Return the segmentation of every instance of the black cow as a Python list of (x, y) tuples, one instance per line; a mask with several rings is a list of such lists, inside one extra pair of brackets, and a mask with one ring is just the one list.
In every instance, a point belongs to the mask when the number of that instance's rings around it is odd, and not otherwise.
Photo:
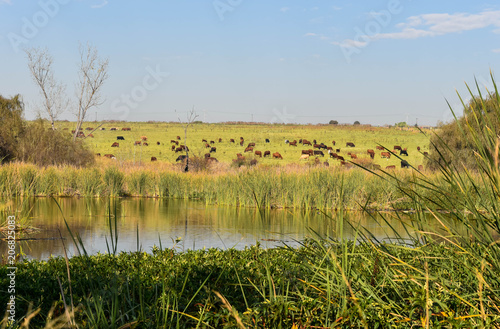
[(405, 160), (401, 160), (401, 168), (410, 168), (410, 164)]
[(407, 150), (400, 150), (400, 155), (404, 155), (408, 156)]
[(266, 143), (270, 143), (270, 140), (266, 138), (265, 141)]
[(314, 155), (319, 155), (324, 156), (324, 153), (320, 150), (314, 150)]
[(216, 150), (216, 147), (211, 147), (210, 152), (209, 150), (210, 153), (214, 152), (215, 154)]
[(123, 136), (117, 136), (117, 140), (125, 140)]

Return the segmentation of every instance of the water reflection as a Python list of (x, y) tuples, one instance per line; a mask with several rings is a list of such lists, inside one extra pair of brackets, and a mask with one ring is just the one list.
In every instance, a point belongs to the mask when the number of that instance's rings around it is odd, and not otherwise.
[[(406, 239), (414, 232), (405, 230), (401, 221), (389, 217), (388, 223), (357, 213), (345, 215), (345, 220), (342, 230), (336, 213), (305, 212), (285, 210), (272, 210), (261, 214), (257, 209), (213, 206), (208, 206), (201, 202), (180, 200), (136, 198), (112, 199), (61, 198), (56, 201), (48, 198), (36, 198), (28, 200), (15, 202), (14, 209), (24, 208), (28, 218), (29, 225), (39, 228), (39, 232), (29, 233), (19, 233), (18, 238), (27, 239), (16, 243), (29, 258), (46, 259), (52, 255), (57, 256), (64, 255), (63, 241), (69, 256), (76, 255), (77, 251), (64, 222), (65, 217), (72, 232), (80, 237), (88, 253), (107, 252), (106, 239), (110, 244), (110, 218), (113, 225), (115, 216), (118, 232), (117, 251), (135, 251), (139, 249), (149, 252), (154, 245), (181, 250), (208, 248), (214, 247), (223, 249), (230, 248), (242, 249), (247, 246), (259, 243), (264, 247), (275, 247), (285, 244), (295, 246), (300, 241), (315, 234), (336, 239), (340, 237), (341, 232), (344, 238), (351, 239), (356, 235), (352, 226), (365, 228), (376, 238), (381, 240), (393, 237), (397, 234)], [(6, 256), (7, 244), (2, 241), (0, 247), (0, 253)], [(391, 226), (395, 229), (397, 233), (392, 232)], [(57, 202), (62, 210), (61, 214)], [(60, 234), (64, 240), (59, 239)]]

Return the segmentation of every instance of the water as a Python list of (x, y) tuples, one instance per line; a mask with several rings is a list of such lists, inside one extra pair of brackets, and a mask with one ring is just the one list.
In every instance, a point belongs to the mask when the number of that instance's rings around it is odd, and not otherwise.
[[(17, 232), (17, 247), (21, 249), (28, 259), (47, 259), (51, 256), (63, 256), (65, 247), (69, 256), (79, 254), (64, 221), (66, 220), (73, 234), (80, 237), (88, 254), (105, 253), (111, 247), (110, 218), (114, 232), (116, 215), (116, 227), (118, 234), (117, 251), (135, 251), (139, 250), (150, 252), (154, 245), (181, 251), (189, 249), (215, 248), (226, 249), (231, 248), (242, 249), (247, 246), (258, 244), (266, 248), (286, 245), (299, 246), (299, 241), (318, 234), (324, 237), (339, 238), (341, 233), (344, 238), (351, 239), (355, 237), (355, 231), (348, 223), (355, 226), (359, 225), (365, 228), (380, 241), (396, 236), (387, 223), (381, 224), (370, 216), (359, 213), (351, 213), (344, 216), (345, 221), (341, 232), (337, 213), (324, 214), (316, 211), (292, 211), (284, 209), (267, 211), (262, 214), (256, 209), (214, 206), (208, 206), (199, 201), (141, 198), (108, 199), (64, 198), (56, 199), (57, 203), (49, 198), (35, 198), (27, 200), (14, 202), (12, 209), (17, 209), (16, 218), (17, 222), (29, 225), (38, 229), (32, 232)], [(388, 221), (403, 238), (409, 238), (408, 233), (398, 219)], [(0, 255), (7, 255), (7, 243), (3, 240), (0, 244)]]

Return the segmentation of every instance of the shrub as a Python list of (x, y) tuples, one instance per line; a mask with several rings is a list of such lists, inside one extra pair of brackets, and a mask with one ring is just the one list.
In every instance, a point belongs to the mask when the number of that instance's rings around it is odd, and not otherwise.
[(20, 95), (17, 95), (10, 99), (5, 98), (0, 95), (0, 163), (12, 160), (14, 158), (17, 147), (18, 141), (24, 130), (24, 122), (22, 116), (24, 106), (21, 99)]

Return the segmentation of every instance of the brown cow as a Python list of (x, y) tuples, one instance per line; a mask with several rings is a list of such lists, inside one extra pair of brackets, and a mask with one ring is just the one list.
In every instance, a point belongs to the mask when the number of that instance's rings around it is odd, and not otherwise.
[(207, 140), (206, 139), (202, 139), (202, 140), (203, 143), (207, 143)]
[(174, 151), (176, 147), (175, 145), (172, 145), (171, 150)]
[(244, 140), (241, 140), (240, 142), (240, 146), (243, 146), (244, 142)]
[(253, 142), (252, 142), (248, 144), (248, 147), (255, 147), (255, 143)]
[(337, 159), (343, 162), (345, 161), (344, 157), (340, 156), (337, 156)]
[(142, 146), (143, 145), (144, 146), (148, 146), (148, 143), (147, 142), (143, 142)]
[(420, 146), (417, 146), (417, 151), (420, 151), (421, 147), (420, 149)]
[(350, 157), (351, 155), (351, 159), (357, 159), (357, 155), (355, 154), (351, 154)]
[(179, 136), (175, 137), (178, 139), (176, 140), (181, 140), (181, 137)]
[(246, 152), (253, 152), (253, 147), (248, 147), (243, 151)]
[(377, 145), (376, 148), (378, 150), (384, 150), (384, 147), (382, 146)]
[(115, 127), (110, 128), (111, 131), (115, 131), (118, 129)]
[(389, 152), (381, 152), (381, 157), (383, 158), (387, 158), (388, 160), (391, 156), (391, 153)]
[(335, 147), (336, 144), (335, 139), (334, 141), (333, 139), (332, 143)]
[(174, 140), (172, 140), (169, 142), (177, 144), (178, 142)]
[(289, 146), (295, 146), (296, 148), (297, 144), (297, 142), (295, 139), (293, 142), (289, 142)]
[(302, 144), (304, 145), (308, 145), (312, 146), (312, 143), (309, 141), (304, 139), (303, 141), (302, 139)]
[(235, 140), (234, 139), (230, 139), (230, 140), (231, 143), (235, 143)]
[(119, 147), (119, 143), (118, 142), (114, 142), (111, 146), (112, 147)]
[(324, 166), (329, 167), (329, 165), (328, 161), (326, 161), (322, 164), (324, 164)]
[(96, 156), (101, 156), (101, 154), (100, 153), (96, 153)]
[(332, 158), (338, 158), (338, 155), (336, 153), (332, 152), (330, 154), (331, 159)]
[(95, 129), (91, 127), (88, 127), (84, 129), (90, 131), (93, 130)]
[(211, 153), (216, 152), (217, 148), (216, 150), (216, 147), (211, 147), (209, 152)]
[(401, 151), (402, 150), (401, 146), (395, 145), (393, 149), (396, 150), (400, 150)]
[(122, 131), (131, 131), (131, 128), (127, 127), (126, 128), (122, 128)]
[(208, 157), (204, 159), (209, 163), (215, 162), (215, 163), (219, 162), (216, 158), (212, 157)]
[(395, 165), (389, 165), (391, 166), (386, 166), (386, 170), (392, 170), (396, 168)]
[(157, 143), (157, 145), (160, 145), (161, 144), (158, 140)]
[(89, 137), (94, 138), (93, 134), (88, 134), (87, 137)]
[(346, 145), (346, 147), (355, 147), (355, 144), (351, 142), (347, 142)]
[(254, 152), (255, 156), (259, 156), (262, 157), (262, 152), (260, 151), (256, 151)]
[(307, 154), (311, 156), (314, 154), (314, 151), (311, 149), (307, 150), (302, 150), (301, 154)]
[(418, 165), (418, 171), (422, 171), (423, 169), (423, 165)]
[(218, 141), (220, 144), (222, 142), (222, 138), (219, 138)]
[(141, 140), (143, 141), (147, 141), (147, 137), (145, 136), (141, 136)]
[(373, 149), (368, 149), (367, 152), (372, 160), (373, 158), (374, 160), (375, 152)]
[(176, 154), (177, 152), (181, 152), (185, 149), (182, 147), (179, 147), (175, 148), (175, 150)]
[(279, 152), (275, 152), (274, 154), (273, 152), (273, 158), (278, 159), (283, 159), (283, 158)]
[(155, 157), (151, 157), (151, 161), (154, 162), (152, 161), (157, 161), (157, 158)]
[(106, 154), (103, 156), (111, 159), (115, 158), (116, 157), (112, 154)]
[(134, 143), (134, 147), (136, 145), (141, 145), (141, 141), (135, 141)]
[(265, 151), (264, 153), (264, 157), (272, 155), (271, 154), (271, 152), (269, 151)]

